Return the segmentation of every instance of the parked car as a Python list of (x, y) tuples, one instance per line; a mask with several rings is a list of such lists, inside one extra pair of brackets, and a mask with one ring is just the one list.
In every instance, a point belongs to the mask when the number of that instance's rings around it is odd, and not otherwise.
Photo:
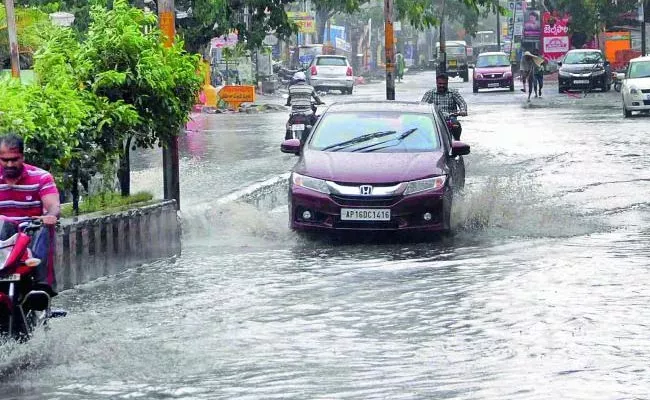
[(509, 88), (510, 91), (514, 91), (514, 81), (511, 64), (508, 55), (503, 52), (487, 52), (479, 54), (473, 74), (473, 92), (478, 93), (479, 89), (490, 88)]
[(623, 112), (625, 117), (630, 117), (633, 111), (650, 111), (650, 56), (645, 56), (632, 59), (625, 74), (621, 74), (617, 77), (622, 80), (622, 85), (621, 89), (623, 102)]
[(575, 49), (566, 53), (561, 62), (558, 62), (559, 70), (559, 76), (558, 89), (560, 94), (569, 89), (592, 90), (590, 89), (598, 88), (604, 91), (610, 91), (612, 84), (612, 77), (610, 64), (605, 58), (601, 50), (593, 49)]
[(307, 71), (308, 82), (318, 91), (325, 90), (339, 90), (343, 93), (352, 94), (354, 86), (354, 81), (353, 70), (346, 56), (330, 55), (319, 55), (314, 57)]
[(450, 217), (454, 193), (464, 184), (465, 174), (462, 156), (469, 154), (471, 147), (459, 141), (453, 141), (442, 117), (432, 104), (396, 101), (368, 101), (335, 103), (325, 111), (311, 132), (302, 148), (298, 139), (285, 140), (281, 147), (283, 152), (297, 154), (300, 158), (292, 170), (289, 188), (289, 225), (294, 230), (344, 231), (349, 230), (425, 231), (447, 231), (451, 229)]

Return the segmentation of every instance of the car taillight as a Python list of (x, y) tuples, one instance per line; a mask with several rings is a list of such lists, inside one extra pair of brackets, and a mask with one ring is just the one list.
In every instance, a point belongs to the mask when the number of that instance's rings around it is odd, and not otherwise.
[(353, 71), (352, 67), (348, 66), (346, 74), (346, 76), (353, 76)]
[(317, 68), (314, 64), (312, 67), (311, 65), (311, 69), (310, 72), (312, 76), (317, 75)]

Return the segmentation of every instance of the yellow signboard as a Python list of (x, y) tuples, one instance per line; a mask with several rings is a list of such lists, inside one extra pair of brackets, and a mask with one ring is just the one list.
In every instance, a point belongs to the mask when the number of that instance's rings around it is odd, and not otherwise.
[(255, 102), (255, 86), (241, 85), (232, 85), (230, 86), (225, 86), (220, 90), (218, 94), (221, 99), (236, 109), (243, 103), (251, 102)]
[(314, 18), (310, 13), (306, 12), (287, 12), (288, 18), (298, 26), (300, 33), (308, 33), (308, 34), (316, 32), (315, 26), (315, 22)]

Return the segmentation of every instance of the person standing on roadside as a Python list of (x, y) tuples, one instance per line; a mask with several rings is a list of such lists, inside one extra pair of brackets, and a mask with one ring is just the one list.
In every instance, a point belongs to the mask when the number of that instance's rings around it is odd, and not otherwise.
[(396, 60), (397, 74), (398, 82), (402, 81), (405, 70), (405, 61), (404, 57), (401, 52), (398, 51), (396, 56)]

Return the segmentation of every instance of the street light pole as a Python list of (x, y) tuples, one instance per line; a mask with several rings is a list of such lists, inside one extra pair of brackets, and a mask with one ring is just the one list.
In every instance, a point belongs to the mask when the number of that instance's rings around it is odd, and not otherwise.
[(386, 77), (386, 96), (387, 100), (395, 100), (395, 81), (394, 72), (395, 62), (394, 41), (393, 18), (393, 0), (385, 0), (384, 3), (385, 29), (385, 55)]
[[(176, 205), (178, 211), (180, 208), (180, 188), (179, 165), (179, 160), (178, 137), (174, 136), (164, 144), (163, 151), (163, 170), (164, 192), (164, 199), (176, 199)], [(175, 30), (175, 13), (174, 0), (158, 0), (159, 25), (164, 37), (164, 46), (170, 47), (174, 44)]]
[(498, 10), (497, 10), (496, 14), (497, 22), (496, 26), (497, 26), (496, 38), (497, 40), (498, 51), (501, 51), (501, 16)]
[(14, 4), (13, 0), (5, 0), (5, 4), (6, 12), (8, 36), (10, 48), (10, 55), (12, 75), (13, 78), (20, 78), (19, 48), (17, 38), (17, 32), (16, 28)]
[(643, 57), (647, 54), (646, 47), (647, 44), (646, 39), (647, 41), (646, 34), (647, 36), (646, 29), (646, 8), (644, 3), (646, 2), (645, 0), (641, 0), (641, 52)]

